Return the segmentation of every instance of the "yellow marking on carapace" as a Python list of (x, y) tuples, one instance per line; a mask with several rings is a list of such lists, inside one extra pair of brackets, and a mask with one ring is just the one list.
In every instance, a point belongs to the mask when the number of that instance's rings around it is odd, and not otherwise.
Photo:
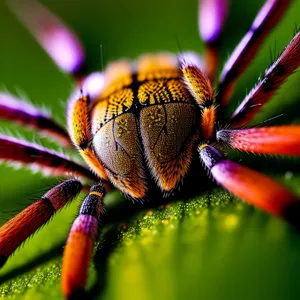
[(98, 196), (102, 198), (103, 196), (103, 194), (99, 192), (95, 191), (93, 191), (88, 194), (93, 195), (94, 195)]
[(191, 65), (190, 65), (183, 67), (182, 71), (185, 82), (190, 92), (194, 97), (198, 103), (198, 104), (203, 105), (204, 105), (207, 100), (211, 101), (213, 98), (213, 90), (209, 81), (203, 74), (199, 68), (195, 66)]
[(213, 105), (209, 107), (205, 107), (202, 112), (202, 127), (201, 125), (202, 134), (205, 140), (208, 140), (212, 138), (214, 134), (215, 128), (216, 117), (216, 113), (215, 106)]
[(156, 79), (180, 78), (180, 72), (178, 71), (176, 57), (173, 55), (165, 53), (160, 54), (152, 55), (144, 55), (140, 57), (137, 61), (137, 72), (138, 76), (137, 77), (138, 81), (151, 80)]
[(96, 105), (93, 111), (93, 122), (96, 122), (96, 125), (93, 126), (93, 132), (99, 130), (102, 125), (113, 118), (125, 112), (132, 107), (134, 99), (134, 94), (132, 88), (124, 88), (115, 92), (108, 97), (99, 101)]
[(105, 180), (109, 180), (108, 179), (105, 169), (92, 149), (90, 147), (79, 151), (81, 155), (85, 161), (90, 167), (93, 170), (97, 173), (100, 177), (101, 178)]
[(86, 146), (88, 141), (90, 141), (91, 137), (91, 134), (89, 122), (89, 112), (88, 108), (89, 104), (89, 98), (85, 96), (84, 96), (80, 98), (74, 103), (74, 105), (72, 111), (71, 121), (72, 121), (70, 133), (73, 141), (76, 146), (80, 149), (82, 149), (83, 145)]
[(106, 118), (107, 108), (109, 104), (106, 97), (106, 99), (102, 100), (98, 102), (93, 110), (92, 115), (92, 131), (94, 135), (101, 127), (102, 127), (105, 122)]
[(154, 104), (176, 102), (191, 102), (191, 97), (188, 91), (183, 85), (179, 79), (161, 79), (157, 80), (153, 80), (147, 81), (140, 86), (138, 90), (138, 99), (142, 105), (149, 101), (150, 105)]
[(208, 146), (208, 144), (200, 144), (202, 145), (198, 146), (198, 150), (200, 151), (204, 149), (204, 148)]
[(129, 129), (128, 119), (123, 119), (117, 118), (119, 119), (115, 119), (117, 120), (115, 121), (118, 126), (117, 125), (116, 135), (119, 139), (120, 138), (125, 134), (129, 134), (132, 132)]
[(144, 104), (147, 100), (151, 104), (159, 103), (163, 102), (165, 103), (170, 102), (170, 98), (168, 94), (166, 85), (165, 84), (166, 80), (158, 80), (154, 81), (147, 81), (140, 86), (138, 90), (138, 98), (141, 104)]
[(105, 86), (102, 93), (101, 94), (101, 98), (104, 98), (117, 91), (131, 84), (132, 82), (132, 70), (130, 62), (126, 60), (120, 60), (118, 61), (113, 63), (109, 65), (106, 69), (104, 74), (105, 78)]
[(88, 268), (91, 260), (93, 248), (93, 239), (89, 236), (80, 231), (72, 232), (64, 249), (64, 253), (62, 267), (62, 287), (63, 293), (67, 298), (71, 296), (74, 292), (84, 290), (86, 284)]
[(169, 91), (172, 96), (173, 101), (178, 102), (187, 102), (191, 103), (191, 95), (183, 84), (181, 79), (172, 79), (167, 81), (167, 86)]
[(152, 128), (153, 126), (157, 126), (161, 127), (162, 124), (163, 126), (164, 118), (164, 112), (162, 107), (157, 107), (157, 109), (148, 113), (148, 117), (151, 122), (148, 127), (148, 128)]

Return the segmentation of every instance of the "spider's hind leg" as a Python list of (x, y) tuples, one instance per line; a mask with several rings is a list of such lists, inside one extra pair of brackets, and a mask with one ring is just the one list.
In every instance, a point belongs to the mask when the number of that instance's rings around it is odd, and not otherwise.
[(224, 158), (221, 152), (209, 145), (203, 144), (198, 147), (200, 157), (206, 167), (210, 170), (213, 177), (219, 184), (236, 196), (252, 205), (256, 206), (265, 211), (272, 214), (283, 218), (295, 226), (300, 230), (300, 201), (296, 195), (295, 195), (285, 187), (269, 177), (263, 174)]
[(61, 209), (75, 197), (80, 191), (82, 187), (81, 183), (74, 179), (68, 179), (52, 188), (37, 201), (32, 204), (6, 223), (0, 229), (0, 267), (3, 266), (9, 256), (30, 236), (43, 225), (48, 222), (55, 212)]
[(99, 216), (104, 210), (104, 203), (103, 199), (105, 192), (103, 185), (101, 183), (91, 187), (90, 191), (84, 200), (81, 206), (79, 215), (75, 220), (71, 228), (67, 242), (64, 251), (62, 270), (62, 289), (65, 296), (69, 299), (74, 296), (76, 297), (83, 292), (86, 282), (88, 269), (92, 256), (94, 243), (98, 236), (99, 232)]

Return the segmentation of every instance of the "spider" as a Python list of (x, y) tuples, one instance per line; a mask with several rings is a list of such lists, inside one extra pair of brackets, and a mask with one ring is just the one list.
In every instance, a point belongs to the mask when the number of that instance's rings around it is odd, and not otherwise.
[[(296, 70), (300, 63), (300, 32), (298, 32), (256, 85), (245, 98), (229, 119), (224, 118), (224, 113), (231, 97), (237, 80), (249, 65), (269, 31), (278, 23), (291, 2), (287, 0), (267, 0), (259, 12), (251, 27), (228, 59), (219, 78), (217, 92), (212, 88), (216, 75), (221, 34), (227, 13), (227, 0), (200, 0), (199, 18), (200, 34), (206, 45), (203, 66), (196, 57), (183, 53), (177, 56), (168, 53), (148, 54), (140, 57), (133, 63), (124, 59), (110, 64), (103, 73), (86, 74), (83, 47), (74, 33), (46, 8), (37, 2), (30, 0), (25, 3), (10, 1), (12, 9), (29, 29), (55, 62), (63, 71), (72, 75), (78, 86), (68, 103), (68, 118), (67, 131), (33, 105), (25, 103), (5, 93), (0, 94), (0, 117), (29, 127), (43, 133), (64, 147), (75, 146), (89, 168), (82, 165), (56, 152), (22, 140), (4, 135), (0, 135), (0, 159), (29, 166), (52, 176), (63, 176), (68, 178), (54, 187), (0, 228), (0, 266), (4, 265), (9, 256), (30, 236), (76, 196), (83, 189), (87, 188), (88, 192), (81, 205), (80, 211), (71, 228), (64, 250), (62, 269), (62, 292), (68, 300), (84, 291), (88, 267), (91, 261), (94, 242), (99, 234), (99, 221), (103, 212), (105, 192), (113, 186), (135, 201), (147, 197), (150, 183), (154, 183), (165, 196), (171, 195), (186, 178), (195, 159), (199, 159), (217, 183), (241, 199), (285, 220), (298, 228), (300, 208), (298, 197), (282, 185), (267, 176), (227, 159), (224, 149), (226, 145), (236, 150), (256, 153), (300, 156), (300, 126), (294, 125), (259, 127), (250, 127), (253, 118), (272, 97), (288, 76)], [(81, 185), (84, 180), (88, 185)]]

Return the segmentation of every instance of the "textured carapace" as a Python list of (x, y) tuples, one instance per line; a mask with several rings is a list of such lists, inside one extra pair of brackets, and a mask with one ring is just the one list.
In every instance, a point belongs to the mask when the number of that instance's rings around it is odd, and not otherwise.
[(93, 140), (93, 146), (98, 157), (105, 169), (106, 173), (115, 186), (133, 198), (143, 198), (147, 190), (147, 184), (145, 172), (145, 168), (148, 168), (152, 176), (163, 192), (168, 192), (174, 189), (187, 172), (191, 161), (194, 144), (198, 136), (201, 123), (199, 109), (196, 103), (182, 80), (182, 76), (176, 56), (164, 53), (155, 55), (144, 55), (137, 60), (135, 68), (128, 61), (121, 61), (111, 64), (104, 73), (105, 85), (99, 97), (95, 99), (91, 105), (91, 121)]

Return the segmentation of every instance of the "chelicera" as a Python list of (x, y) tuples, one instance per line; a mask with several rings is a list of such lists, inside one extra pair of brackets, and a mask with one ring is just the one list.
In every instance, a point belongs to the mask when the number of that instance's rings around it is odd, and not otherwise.
[[(104, 72), (87, 75), (83, 72), (84, 66), (84, 53), (78, 38), (56, 17), (44, 7), (32, 0), (25, 5), (13, 2), (12, 8), (62, 70), (73, 76), (79, 86), (68, 102), (68, 128), (67, 132), (52, 119), (36, 108), (6, 94), (0, 94), (0, 117), (37, 129), (55, 140), (62, 146), (75, 146), (87, 165), (89, 169), (57, 153), (18, 139), (2, 135), (0, 139), (0, 158), (40, 169), (50, 175), (75, 176), (80, 179), (67, 179), (51, 189), (44, 195), (0, 228), (0, 265), (4, 264), (17, 247), (77, 195), (82, 189), (81, 178), (89, 182), (89, 191), (82, 204), (79, 215), (73, 224), (65, 247), (62, 270), (62, 292), (68, 299), (84, 289), (94, 243), (99, 233), (98, 222), (103, 209), (105, 192), (110, 183), (129, 197), (136, 200), (145, 198), (148, 194), (149, 182), (153, 180), (164, 196), (177, 191), (178, 186), (186, 178), (193, 160), (197, 157), (221, 186), (240, 198), (299, 227), (299, 198), (286, 188), (269, 177), (227, 159), (222, 151), (224, 144), (238, 150), (265, 154), (300, 155), (300, 126), (294, 125), (247, 128), (255, 116), (271, 98), (288, 76), (296, 70), (300, 63), (300, 33), (298, 32), (258, 83), (245, 98), (229, 120), (225, 120), (224, 113), (236, 81), (249, 64), (267, 34), (280, 19), (291, 1), (268, 0), (259, 12), (250, 29), (229, 58), (221, 75), (216, 93), (212, 88), (218, 63), (218, 47), (227, 11), (227, 0), (202, 0), (200, 4), (199, 22), (201, 35), (206, 45), (204, 66), (200, 66), (196, 58), (183, 53), (178, 56), (166, 53), (140, 56), (134, 63), (124, 60), (109, 65)], [(223, 126), (231, 129), (217, 129), (217, 121)]]

